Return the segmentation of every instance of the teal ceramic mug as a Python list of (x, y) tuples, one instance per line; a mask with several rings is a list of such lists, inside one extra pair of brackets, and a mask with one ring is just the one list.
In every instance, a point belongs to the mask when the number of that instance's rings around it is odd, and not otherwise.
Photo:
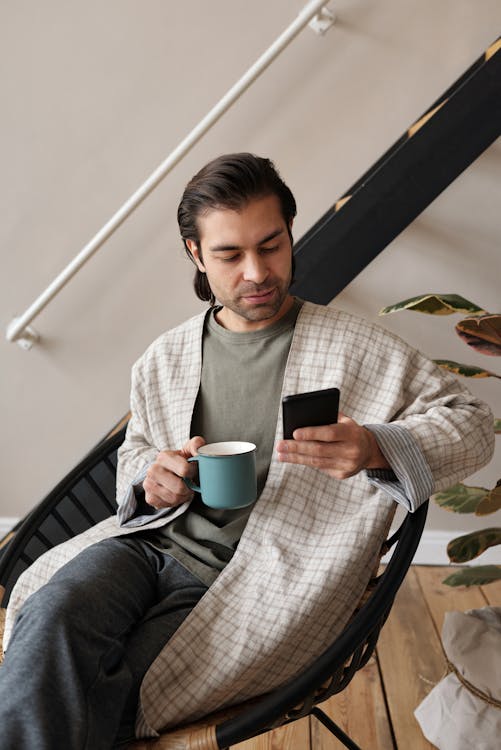
[(257, 495), (256, 462), (255, 457), (256, 446), (252, 443), (236, 441), (227, 441), (208, 444), (200, 447), (196, 456), (189, 458), (188, 462), (198, 462), (199, 474), (199, 486), (187, 478), (183, 479), (189, 488), (201, 494), (202, 500), (209, 507), (221, 509), (233, 509), (242, 508), (255, 502)]

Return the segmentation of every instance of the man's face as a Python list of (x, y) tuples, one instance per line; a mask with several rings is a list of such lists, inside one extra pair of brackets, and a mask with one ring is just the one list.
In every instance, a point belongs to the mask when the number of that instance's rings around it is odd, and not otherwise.
[(288, 292), (291, 281), (292, 249), (287, 226), (281, 212), (279, 200), (274, 194), (266, 197), (252, 200), (239, 210), (223, 209), (213, 209), (197, 219), (200, 232), (200, 253), (195, 242), (187, 241), (187, 245), (200, 271), (205, 272), (213, 292), (224, 308), (217, 314), (218, 322), (229, 330), (240, 331), (258, 330), (272, 324), (290, 309), (293, 299)]

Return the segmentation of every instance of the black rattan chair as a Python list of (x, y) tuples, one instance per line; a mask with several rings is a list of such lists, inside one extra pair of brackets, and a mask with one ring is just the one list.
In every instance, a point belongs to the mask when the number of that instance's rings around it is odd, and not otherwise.
[(116, 512), (115, 490), (117, 451), (124, 439), (126, 427), (122, 428), (96, 446), (24, 519), (15, 529), (10, 541), (0, 550), (0, 585), (5, 589), (1, 603), (4, 608), (8, 601), (13, 586), (19, 576), (42, 554), (54, 546), (75, 536)]
[[(385, 544), (388, 549), (394, 547), (392, 556), (383, 573), (372, 581), (367, 599), (332, 645), (303, 672), (292, 681), (268, 694), (230, 711), (230, 718), (216, 714), (192, 726), (168, 733), (155, 740), (139, 740), (129, 745), (130, 750), (168, 750), (173, 747), (189, 750), (220, 750), (312, 713), (349, 749), (361, 750), (317, 705), (347, 687), (355, 673), (365, 665), (374, 651), (380, 631), (390, 611), (396, 594), (412, 561), (424, 527), (428, 505), (428, 501), (412, 514), (407, 514), (399, 529)], [(125, 427), (99, 445), (88, 455), (57, 486), (22, 522), (0, 556), (0, 585), (4, 590), (2, 606), (6, 606), (13, 586), (19, 575), (45, 551), (87, 529), (116, 511), (115, 495), (116, 452), (124, 437)]]

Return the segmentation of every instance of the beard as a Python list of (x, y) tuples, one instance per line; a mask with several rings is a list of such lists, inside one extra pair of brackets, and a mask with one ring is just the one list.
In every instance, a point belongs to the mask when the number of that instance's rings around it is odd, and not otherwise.
[[(278, 314), (289, 294), (289, 289), (292, 277), (286, 280), (280, 279), (268, 279), (266, 283), (261, 285), (247, 283), (239, 288), (234, 296), (230, 297), (216, 293), (216, 297), (223, 307), (227, 308), (237, 315), (248, 321), (254, 322), (267, 320), (273, 318)], [(263, 301), (248, 299), (254, 295), (258, 297), (263, 295)], [(273, 292), (269, 297), (266, 292)]]

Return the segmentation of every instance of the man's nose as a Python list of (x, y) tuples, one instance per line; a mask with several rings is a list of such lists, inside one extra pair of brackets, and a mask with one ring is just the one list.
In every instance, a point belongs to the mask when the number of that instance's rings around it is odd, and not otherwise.
[(269, 273), (265, 258), (257, 254), (252, 254), (245, 258), (244, 273), (244, 281), (251, 281), (257, 284), (263, 283), (267, 277)]

